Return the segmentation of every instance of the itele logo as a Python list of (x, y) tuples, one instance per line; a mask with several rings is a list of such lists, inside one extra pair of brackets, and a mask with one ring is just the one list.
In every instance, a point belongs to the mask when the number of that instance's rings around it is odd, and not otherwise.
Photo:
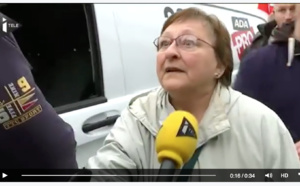
[(198, 139), (197, 138), (197, 136), (193, 126), (192, 125), (188, 120), (184, 117), (180, 126), (180, 128), (177, 134), (177, 138), (179, 136), (188, 136), (194, 138)]
[(6, 33), (7, 33), (7, 18), (6, 20), (3, 16), (2, 21), (2, 31)]
[(17, 22), (1, 13), (0, 14), (0, 18), (1, 24), (0, 24), (1, 26), (0, 37), (14, 31), (15, 30), (21, 27), (21, 24), (17, 23)]

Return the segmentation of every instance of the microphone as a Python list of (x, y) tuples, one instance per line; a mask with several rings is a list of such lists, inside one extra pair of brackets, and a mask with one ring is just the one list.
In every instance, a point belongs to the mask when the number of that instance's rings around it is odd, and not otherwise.
[[(158, 160), (161, 164), (159, 174), (168, 175), (174, 175), (176, 170), (181, 168), (183, 164), (187, 162), (192, 156), (195, 151), (197, 146), (198, 136), (198, 122), (196, 118), (190, 113), (185, 111), (176, 111), (171, 113), (164, 122), (157, 135), (156, 140), (156, 151), (158, 156)], [(158, 176), (158, 181), (164, 181), (169, 182), (173, 180), (173, 176)]]

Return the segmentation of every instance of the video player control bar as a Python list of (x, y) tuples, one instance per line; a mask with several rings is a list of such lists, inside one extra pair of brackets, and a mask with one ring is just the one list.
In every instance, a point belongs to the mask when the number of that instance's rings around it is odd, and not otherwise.
[[(190, 177), (190, 181), (221, 182), (289, 182), (300, 182), (300, 170), (259, 170), (255, 169), (251, 170), (231, 169), (216, 170), (210, 169), (206, 169), (202, 170), (194, 170), (193, 175), (178, 175), (180, 174), (172, 175), (158, 175), (158, 170), (146, 170), (141, 171), (137, 170), (131, 172), (139, 172), (139, 174), (125, 174), (124, 170), (121, 171), (117, 170), (90, 170), (93, 171), (89, 174), (78, 174), (79, 170), (25, 170), (21, 172), (20, 170), (12, 171), (14, 170), (4, 170), (0, 172), (2, 176), (1, 177), (0, 182), (52, 182), (50, 181), (56, 182), (61, 181), (59, 182), (69, 181), (73, 177), (79, 177), (92, 178), (95, 180), (108, 180), (120, 177), (135, 181), (155, 181), (159, 177), (168, 177), (173, 176), (175, 177), (186, 176)], [(128, 173), (128, 170), (125, 171)]]

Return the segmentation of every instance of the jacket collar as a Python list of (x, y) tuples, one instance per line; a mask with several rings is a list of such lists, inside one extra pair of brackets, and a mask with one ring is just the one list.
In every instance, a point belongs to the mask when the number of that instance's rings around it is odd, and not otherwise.
[(266, 23), (260, 24), (257, 26), (258, 30), (261, 34), (262, 36), (266, 37), (270, 37), (272, 33), (272, 32), (277, 25), (276, 21), (271, 21)]
[[(211, 99), (208, 107), (202, 119), (199, 124), (199, 132), (198, 147), (204, 144), (210, 140), (216, 138), (221, 134), (227, 131), (232, 127), (229, 120), (228, 115), (231, 109), (234, 104), (238, 99), (241, 94), (233, 90), (229, 87), (225, 87), (219, 83), (218, 83), (215, 89)], [(163, 91), (163, 98), (159, 104), (159, 112), (162, 113), (171, 105), (168, 101), (166, 103), (167, 96), (167, 92)], [(174, 112), (174, 107), (173, 110)]]
[(231, 126), (228, 117), (228, 113), (230, 109), (232, 99), (231, 101), (230, 89), (223, 86), (219, 83), (216, 87), (214, 92), (207, 110), (206, 111), (199, 125), (199, 134), (198, 146), (200, 146), (210, 140), (216, 137), (226, 131), (230, 129)]
[[(284, 43), (288, 44), (289, 43), (289, 39), (291, 38), (294, 31), (295, 26), (294, 22), (289, 23), (285, 24), (279, 29), (274, 29), (272, 35), (273, 35), (273, 39), (272, 43)], [(294, 40), (296, 41), (295, 42), (292, 47), (294, 48), (293, 50), (294, 56), (296, 56), (300, 55), (300, 45), (299, 41)]]

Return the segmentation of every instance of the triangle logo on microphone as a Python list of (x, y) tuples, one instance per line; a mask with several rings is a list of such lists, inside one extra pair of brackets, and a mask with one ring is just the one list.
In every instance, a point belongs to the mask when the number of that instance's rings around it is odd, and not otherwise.
[(191, 124), (188, 120), (184, 117), (182, 121), (181, 125), (177, 134), (177, 136), (187, 136), (192, 137), (197, 139), (196, 133), (193, 126)]

